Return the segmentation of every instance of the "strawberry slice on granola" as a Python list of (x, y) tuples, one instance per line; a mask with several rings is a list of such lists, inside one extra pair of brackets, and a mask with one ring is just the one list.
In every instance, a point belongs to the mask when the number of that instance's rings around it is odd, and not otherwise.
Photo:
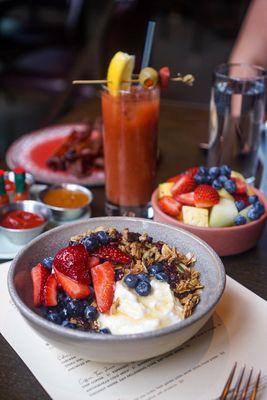
[(98, 248), (94, 251), (93, 256), (99, 257), (103, 259), (117, 263), (128, 264), (130, 263), (132, 259), (130, 255), (125, 253), (118, 248), (114, 246), (110, 245), (103, 245)]
[(115, 288), (115, 272), (113, 264), (110, 262), (105, 262), (102, 264), (100, 264), (92, 268), (91, 272), (92, 276), (94, 290), (95, 292), (96, 300), (99, 311), (104, 313), (108, 311), (111, 307), (113, 300)]

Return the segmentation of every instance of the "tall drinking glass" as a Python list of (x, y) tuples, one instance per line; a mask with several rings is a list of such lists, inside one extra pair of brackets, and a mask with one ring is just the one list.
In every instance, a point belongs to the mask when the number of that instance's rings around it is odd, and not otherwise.
[(264, 120), (265, 104), (265, 89), (266, 71), (262, 68), (257, 66), (246, 64), (222, 64), (217, 67), (214, 73), (211, 95), (210, 111), (209, 142), (208, 165), (211, 166), (225, 164), (240, 172), (247, 178), (253, 181), (255, 176), (257, 165), (257, 156), (262, 126)]
[(155, 184), (156, 166), (157, 142), (157, 132), (159, 113), (159, 89), (155, 88), (151, 90), (145, 89), (138, 85), (132, 85), (129, 91), (121, 91), (116, 95), (110, 94), (108, 90), (104, 88), (102, 92), (102, 109), (104, 128), (104, 148), (106, 183), (106, 211), (107, 215), (123, 215), (145, 217), (150, 217), (150, 199)]

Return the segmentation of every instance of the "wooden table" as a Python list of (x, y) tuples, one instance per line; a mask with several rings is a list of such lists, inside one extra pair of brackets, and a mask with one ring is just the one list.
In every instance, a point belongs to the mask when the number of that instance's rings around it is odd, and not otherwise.
[[(168, 177), (177, 173), (187, 167), (204, 163), (205, 159), (198, 146), (199, 142), (207, 140), (208, 110), (203, 106), (164, 101), (161, 107), (160, 132), (159, 137), (160, 159), (158, 170), (158, 182), (162, 181)], [(48, 400), (49, 397), (28, 369), (0, 334), (0, 399), (21, 400)], [(227, 274), (263, 298), (267, 300), (267, 268), (266, 264), (267, 256), (267, 229), (255, 249), (241, 255), (223, 258)], [(93, 118), (100, 113), (100, 102), (98, 98), (79, 106), (63, 118), (60, 122), (64, 123), (71, 122), (79, 122), (89, 117)], [(93, 211), (94, 216), (104, 215), (104, 188), (94, 188), (93, 192), (95, 197)]]

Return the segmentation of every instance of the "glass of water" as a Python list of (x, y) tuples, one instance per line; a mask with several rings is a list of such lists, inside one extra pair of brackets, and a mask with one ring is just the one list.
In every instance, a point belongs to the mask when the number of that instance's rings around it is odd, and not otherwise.
[(252, 183), (255, 177), (257, 166), (257, 157), (260, 139), (261, 130), (264, 122), (265, 104), (265, 96), (266, 70), (258, 66), (246, 64), (221, 64), (216, 69), (213, 76), (213, 82), (211, 94), (210, 112), (208, 165), (211, 166), (226, 164), (232, 168), (240, 172)]

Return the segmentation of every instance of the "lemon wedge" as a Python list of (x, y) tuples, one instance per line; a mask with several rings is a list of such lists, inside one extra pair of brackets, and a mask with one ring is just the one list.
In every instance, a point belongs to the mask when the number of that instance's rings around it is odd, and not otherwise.
[(124, 81), (129, 81), (131, 80), (134, 67), (135, 63), (135, 57), (126, 53), (120, 51), (115, 54), (111, 60), (108, 68), (107, 79), (108, 83), (107, 84), (109, 92), (114, 96), (118, 95), (118, 90), (124, 90), (128, 91), (132, 83)]

